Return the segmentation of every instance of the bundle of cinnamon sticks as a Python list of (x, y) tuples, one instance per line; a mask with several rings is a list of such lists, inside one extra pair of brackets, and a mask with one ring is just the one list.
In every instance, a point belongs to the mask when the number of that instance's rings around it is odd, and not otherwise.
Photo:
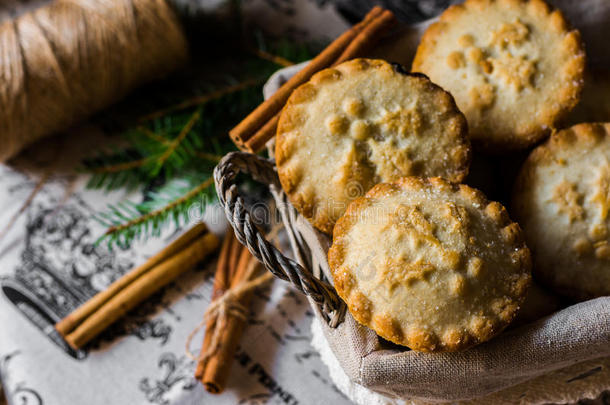
[(81, 348), (97, 336), (104, 330), (154, 293), (171, 282), (203, 260), (219, 246), (219, 240), (215, 235), (209, 232), (205, 224), (200, 223), (185, 233), (164, 249), (141, 265), (117, 280), (106, 289), (95, 296), (55, 325), (55, 329), (62, 335), (68, 344), (76, 349)]
[(251, 301), (254, 289), (272, 278), (272, 273), (266, 272), (261, 276), (262, 265), (250, 254), (247, 248), (239, 242), (230, 228), (222, 244), (214, 281), (212, 301), (206, 313), (206, 328), (200, 355), (198, 360), (195, 376), (204, 386), (209, 393), (218, 393), (222, 392), (226, 384), (232, 362), (246, 324), (248, 313), (247, 309)]
[(393, 13), (380, 7), (376, 6), (367, 14), (363, 20), (342, 34), (281, 87), (268, 99), (260, 105), (233, 129), (229, 133), (235, 144), (242, 150), (253, 153), (260, 151), (268, 140), (275, 136), (281, 110), (285, 104), (293, 90), (310, 79), (313, 74), (328, 67), (336, 65), (364, 54), (373, 46), (383, 32), (389, 29), (396, 22)]

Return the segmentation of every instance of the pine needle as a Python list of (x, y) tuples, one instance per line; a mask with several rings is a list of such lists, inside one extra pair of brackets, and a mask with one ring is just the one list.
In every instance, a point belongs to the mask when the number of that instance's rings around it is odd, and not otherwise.
[(155, 133), (145, 126), (139, 125), (137, 128), (138, 132), (139, 131), (143, 134), (148, 137), (152, 140), (167, 145), (171, 143), (169, 140)]
[(193, 113), (191, 117), (185, 126), (181, 130), (178, 136), (170, 143), (165, 151), (159, 158), (157, 162), (156, 168), (153, 172), (153, 176), (158, 174), (166, 160), (175, 152), (178, 147), (184, 140), (186, 136), (191, 130), (197, 121), (200, 117), (202, 111), (198, 110)]
[(294, 65), (295, 63), (285, 58), (268, 52), (261, 49), (253, 49), (252, 51), (256, 56), (274, 63), (280, 66), (287, 67)]
[(225, 87), (201, 96), (193, 97), (180, 103), (158, 111), (145, 115), (139, 119), (140, 122), (153, 120), (165, 116), (170, 113), (206, 103), (213, 100), (221, 98), (229, 94), (234, 93), (264, 82), (264, 79), (253, 78), (244, 81), (237, 84)]
[(213, 184), (213, 178), (209, 178), (185, 195), (162, 208), (130, 220), (122, 224), (108, 228), (104, 235), (108, 236), (112, 234), (117, 233), (129, 228), (134, 227), (152, 219), (152, 218), (161, 216), (169, 212), (173, 209), (191, 199)]
[(215, 162), (219, 162), (222, 158), (222, 156), (214, 154), (203, 152), (195, 152), (195, 155), (204, 159), (209, 160)]
[(114, 165), (104, 166), (96, 168), (91, 169), (93, 173), (99, 173), (97, 174), (106, 173), (115, 173), (135, 168), (144, 166), (148, 162), (150, 161), (150, 158), (144, 158), (146, 159), (141, 159), (128, 162), (125, 162)]

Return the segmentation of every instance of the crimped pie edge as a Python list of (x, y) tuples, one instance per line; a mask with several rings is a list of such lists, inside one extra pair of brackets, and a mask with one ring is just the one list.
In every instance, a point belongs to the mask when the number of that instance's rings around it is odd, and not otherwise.
[[(333, 243), (327, 255), (334, 281), (334, 286), (338, 294), (347, 304), (351, 314), (358, 322), (374, 330), (382, 337), (394, 343), (406, 346), (416, 351), (429, 352), (449, 352), (460, 351), (488, 340), (499, 333), (512, 322), (525, 298), (531, 279), (531, 259), (530, 252), (526, 245), (519, 225), (511, 220), (506, 210), (500, 203), (487, 200), (483, 193), (464, 184), (454, 184), (440, 178), (405, 177), (393, 183), (381, 183), (376, 185), (364, 196), (353, 201), (335, 226), (333, 233)], [(370, 310), (372, 304), (359, 290), (357, 280), (348, 271), (339, 276), (333, 269), (340, 269), (345, 258), (344, 236), (348, 234), (352, 226), (357, 222), (361, 208), (366, 207), (368, 198), (379, 198), (395, 190), (396, 187), (408, 190), (420, 190), (426, 187), (430, 187), (459, 194), (468, 200), (480, 205), (483, 212), (498, 228), (503, 240), (514, 249), (514, 256), (520, 264), (520, 277), (511, 287), (511, 292), (516, 302), (514, 309), (510, 314), (504, 314), (504, 319), (496, 318), (496, 322), (484, 324), (459, 336), (455, 336), (449, 341), (422, 330), (417, 333), (404, 333), (398, 321), (392, 318), (378, 319), (375, 325), (371, 325), (374, 317)]]

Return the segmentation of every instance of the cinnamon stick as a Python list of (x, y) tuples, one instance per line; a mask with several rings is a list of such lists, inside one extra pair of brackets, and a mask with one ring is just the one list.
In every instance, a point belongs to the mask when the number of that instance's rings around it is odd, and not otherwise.
[(196, 238), (207, 232), (207, 226), (203, 223), (199, 223), (178, 238), (163, 250), (152, 257), (142, 264), (120, 278), (113, 283), (106, 289), (97, 294), (55, 325), (56, 329), (63, 337), (71, 332), (88, 317), (122, 290), (155, 266), (178, 252), (191, 242)]
[[(242, 336), (246, 322), (244, 319), (229, 315), (227, 321), (223, 329), (218, 349), (205, 364), (205, 368), (202, 376), (200, 379), (206, 390), (211, 393), (219, 393), (223, 391), (227, 381), (234, 356)], [(243, 247), (235, 273), (231, 283), (231, 288), (234, 288), (241, 283), (248, 280), (253, 274), (248, 274), (251, 260), (257, 260), (252, 257), (247, 248)], [(252, 299), (253, 291), (251, 290), (242, 295), (237, 302), (243, 306), (247, 307)]]
[(273, 278), (270, 272), (257, 278), (257, 273), (261, 267), (257, 260), (252, 256), (246, 247), (241, 245), (235, 238), (234, 233), (230, 230), (223, 243), (214, 283), (214, 289), (211, 302), (206, 313), (207, 320), (206, 329), (200, 356), (196, 368), (195, 376), (204, 386), (209, 393), (219, 393), (223, 391), (227, 381), (232, 361), (247, 321), (246, 309), (250, 303), (254, 289)]
[(394, 14), (388, 10), (384, 10), (380, 15), (364, 27), (339, 57), (333, 64), (334, 66), (357, 57), (364, 56), (363, 54), (371, 48), (379, 38), (379, 35), (396, 22)]
[[(240, 255), (235, 252), (241, 246), (235, 236), (233, 231), (229, 229), (223, 241), (217, 264), (213, 286), (211, 301), (215, 300), (222, 296), (230, 287), (230, 278), (232, 274), (234, 265), (236, 267), (236, 257)], [(195, 374), (195, 378), (199, 379), (203, 378), (204, 368), (205, 362), (198, 362)], [(209, 347), (212, 334), (205, 332), (202, 347), (202, 351)], [(211, 319), (206, 322), (205, 331), (211, 331), (215, 327), (216, 319)]]
[[(233, 131), (232, 138), (238, 147), (252, 153), (260, 151), (269, 140), (275, 135), (281, 112), (281, 109), (294, 89), (307, 80), (315, 73), (323, 68), (318, 69), (314, 72), (304, 70), (309, 67), (311, 63), (292, 78), (304, 72), (303, 76), (299, 76), (299, 83), (291, 87), (292, 79), (285, 83), (269, 100), (273, 99), (276, 94), (280, 93), (280, 97), (273, 102), (276, 103), (282, 101), (281, 107), (277, 108), (275, 104), (267, 105), (263, 103), (254, 111), (261, 110), (260, 114), (250, 119), (254, 112), (238, 125)], [(350, 42), (329, 66), (333, 66), (362, 55), (368, 51), (376, 41), (381, 33), (395, 23), (394, 13), (375, 6), (367, 15), (363, 21), (352, 28), (352, 34), (357, 33), (351, 38)], [(259, 123), (261, 128), (252, 135), (247, 132), (239, 132), (243, 130), (240, 126), (247, 120), (251, 126)], [(265, 123), (261, 123), (264, 113), (269, 113), (276, 110), (274, 115)], [(301, 78), (306, 76), (306, 79), (300, 82)], [(245, 129), (250, 130), (250, 126)], [(334, 42), (328, 47), (333, 46)]]
[(270, 120), (258, 131), (247, 141), (244, 144), (244, 148), (248, 151), (252, 153), (256, 153), (262, 149), (269, 140), (275, 136), (281, 112), (279, 112)]
[(207, 232), (207, 228), (203, 225), (194, 228), (182, 236), (161, 252), (150, 259), (144, 264), (115, 282), (109, 289), (97, 295), (76, 311), (57, 324), (56, 328), (70, 346), (77, 349), (82, 347), (113, 323), (154, 293), (194, 266), (217, 248), (219, 243), (218, 239), (214, 234)]
[(382, 14), (382, 8), (375, 6), (365, 17), (363, 21), (355, 25), (341, 35), (312, 60), (302, 69), (290, 79), (271, 97), (260, 105), (233, 129), (229, 132), (230, 136), (238, 147), (242, 148), (248, 148), (246, 143), (252, 136), (281, 110), (290, 95), (295, 88), (309, 80), (313, 74), (331, 65), (344, 51), (350, 43), (373, 19)]

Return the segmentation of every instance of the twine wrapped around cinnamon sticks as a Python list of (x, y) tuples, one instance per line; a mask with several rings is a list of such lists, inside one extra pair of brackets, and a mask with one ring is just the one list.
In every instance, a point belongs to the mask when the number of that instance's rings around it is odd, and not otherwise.
[[(197, 361), (195, 376), (203, 385), (208, 392), (217, 394), (224, 390), (229, 374), (231, 365), (247, 321), (248, 312), (247, 308), (250, 303), (254, 290), (274, 278), (270, 272), (266, 272), (258, 260), (251, 255), (247, 248), (238, 242), (231, 229), (223, 241), (215, 276), (212, 300), (205, 313), (204, 320), (189, 336), (186, 345), (188, 355)], [(200, 354), (196, 359), (190, 352), (190, 346), (193, 336), (205, 325), (206, 330)], [(275, 228), (269, 235), (275, 235), (280, 228)]]
[(257, 152), (261, 150), (267, 141), (271, 139), (275, 134), (279, 118), (280, 112), (293, 90), (310, 79), (315, 73), (328, 67), (336, 65), (362, 55), (372, 47), (381, 34), (394, 25), (395, 19), (393, 12), (376, 6), (367, 14), (363, 20), (342, 34), (276, 91), (270, 98), (266, 100), (235, 127), (229, 133), (233, 141), (241, 150), (249, 152)]
[(144, 263), (113, 283), (105, 290), (95, 296), (55, 325), (55, 329), (62, 335), (68, 344), (76, 349), (81, 348), (108, 327), (155, 292), (168, 284), (185, 272), (191, 269), (217, 248), (219, 244), (218, 238), (213, 234), (209, 232), (205, 224), (200, 223), (178, 238), (167, 247)]
[(187, 43), (176, 16), (165, 0), (55, 0), (46, 5), (0, 24), (0, 149), (0, 163), (13, 156), (24, 147), (42, 137), (62, 130), (118, 100), (140, 84), (165, 75), (187, 60)]

